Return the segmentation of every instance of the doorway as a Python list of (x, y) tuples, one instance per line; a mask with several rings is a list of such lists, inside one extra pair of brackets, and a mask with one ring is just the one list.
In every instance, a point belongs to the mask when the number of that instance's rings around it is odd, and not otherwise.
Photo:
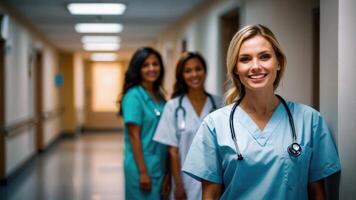
[[(225, 13), (221, 16), (220, 17), (220, 35), (221, 35), (220, 39), (221, 49), (222, 49), (220, 57), (221, 74), (222, 78), (221, 80), (228, 80), (227, 75), (226, 64), (226, 60), (228, 48), (232, 38), (238, 30), (239, 28), (239, 13), (238, 8), (235, 8)], [(227, 91), (231, 83), (227, 82), (223, 85), (223, 91)]]
[(87, 62), (85, 69), (85, 86), (86, 118), (84, 127), (85, 131), (96, 131), (117, 130), (121, 130), (122, 126), (122, 122), (120, 118), (116, 114), (118, 110), (117, 103), (117, 99), (121, 91), (123, 85), (124, 73), (123, 63), (119, 62)]
[(42, 52), (38, 51), (35, 51), (34, 59), (35, 75), (35, 106), (35, 114), (37, 119), (36, 128), (36, 140), (35, 142), (36, 146), (36, 150), (41, 153), (44, 149), (44, 143), (43, 124), (43, 120), (42, 116), (43, 112), (43, 85), (42, 87), (43, 79), (43, 64), (42, 60), (43, 60)]

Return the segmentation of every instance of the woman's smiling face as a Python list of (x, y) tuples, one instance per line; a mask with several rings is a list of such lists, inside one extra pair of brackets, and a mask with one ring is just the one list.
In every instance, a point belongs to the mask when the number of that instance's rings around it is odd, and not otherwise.
[(206, 73), (202, 63), (201, 62), (198, 58), (191, 58), (185, 63), (183, 73), (183, 77), (184, 81), (188, 87), (188, 91), (190, 89), (203, 89), (206, 75)]
[(274, 87), (273, 85), (277, 75), (277, 71), (280, 70), (276, 56), (275, 52), (270, 42), (262, 36), (258, 35), (243, 41), (243, 42), (239, 51), (235, 73), (239, 75), (239, 78), (242, 84), (245, 86), (246, 92), (250, 91), (271, 90), (273, 91)]
[(153, 83), (157, 80), (161, 72), (160, 67), (159, 61), (156, 55), (152, 54), (147, 57), (147, 58), (144, 62), (141, 69), (141, 74), (142, 82)]

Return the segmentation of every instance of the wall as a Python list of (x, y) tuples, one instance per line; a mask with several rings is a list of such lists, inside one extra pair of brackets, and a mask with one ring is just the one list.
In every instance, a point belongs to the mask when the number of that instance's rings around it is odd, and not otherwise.
[(74, 62), (73, 55), (69, 53), (61, 53), (60, 56), (60, 71), (63, 76), (64, 81), (63, 85), (60, 89), (60, 99), (62, 103), (63, 109), (64, 107), (63, 119), (62, 123), (63, 131), (67, 134), (73, 134), (75, 133), (77, 128), (77, 124), (75, 108), (74, 93), (75, 89), (74, 76), (74, 68), (73, 66)]
[[(29, 119), (34, 117), (33, 104), (33, 99), (34, 95), (33, 88), (34, 78), (32, 73), (33, 71), (33, 66), (31, 66), (29, 61), (30, 49), (33, 47), (29, 37), (29, 33), (21, 27), (12, 19), (8, 17), (8, 36), (5, 44), (6, 48), (5, 53), (5, 104), (6, 109), (5, 116), (5, 125), (9, 126), (9, 125), (17, 123), (24, 120)], [(6, 174), (8, 174), (35, 152), (35, 133), (33, 128), (23, 129), (23, 133), (10, 137), (6, 137), (6, 163)]]
[[(43, 109), (44, 113), (56, 112), (60, 109), (59, 94), (59, 90), (55, 84), (55, 75), (59, 72), (58, 65), (58, 60), (56, 51), (44, 45), (43, 48), (43, 74), (42, 80), (43, 80), (42, 84), (43, 92)], [(61, 120), (58, 116), (54, 118), (51, 118), (45, 121), (43, 125), (44, 141), (44, 145), (46, 146), (56, 139), (59, 135), (61, 131)]]
[(355, 145), (356, 137), (355, 133), (356, 129), (355, 119), (356, 113), (355, 102), (356, 104), (356, 81), (355, 77), (356, 71), (356, 59), (355, 55), (356, 49), (356, 41), (355, 37), (356, 33), (356, 25), (354, 19), (356, 19), (356, 15), (355, 11), (356, 7), (356, 2), (352, 0), (339, 0), (339, 16), (338, 20), (339, 24), (338, 31), (339, 29), (338, 42), (339, 43), (338, 50), (339, 50), (338, 55), (339, 56), (338, 63), (338, 97), (339, 95), (338, 104), (338, 133), (339, 153), (342, 164), (342, 168), (340, 194), (340, 199), (352, 199), (355, 195), (356, 175), (354, 171), (356, 164), (356, 149)]
[(332, 0), (321, 0), (320, 3), (320, 111), (327, 122), (332, 132), (334, 133), (337, 142), (338, 120), (338, 115), (334, 113), (338, 113), (338, 48), (336, 48), (338, 45), (338, 1)]
[[(10, 14), (8, 25), (8, 29), (6, 42), (5, 59), (5, 105), (6, 109), (5, 116), (5, 126), (10, 126), (14, 124), (29, 119), (37, 118), (34, 111), (35, 99), (35, 90), (34, 86), (36, 75), (35, 77), (34, 59), (36, 50), (43, 52), (43, 92), (44, 112), (48, 112), (59, 107), (57, 92), (54, 87), (54, 75), (56, 71), (57, 64), (56, 52), (53, 48), (37, 39), (21, 22), (19, 22)], [(21, 130), (13, 136), (6, 137), (6, 174), (8, 175), (12, 172), (28, 159), (36, 153), (35, 138), (35, 129), (31, 126)], [(45, 146), (49, 144), (60, 132), (59, 122), (58, 119), (49, 120), (44, 122), (44, 136)]]

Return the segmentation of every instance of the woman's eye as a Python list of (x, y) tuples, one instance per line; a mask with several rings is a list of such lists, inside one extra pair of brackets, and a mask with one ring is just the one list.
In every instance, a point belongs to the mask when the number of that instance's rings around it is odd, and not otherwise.
[(191, 70), (184, 70), (184, 73), (187, 74), (191, 72)]
[(240, 57), (239, 61), (243, 63), (246, 63), (250, 60), (249, 57)]
[(262, 54), (260, 57), (261, 60), (267, 60), (272, 57), (268, 54)]

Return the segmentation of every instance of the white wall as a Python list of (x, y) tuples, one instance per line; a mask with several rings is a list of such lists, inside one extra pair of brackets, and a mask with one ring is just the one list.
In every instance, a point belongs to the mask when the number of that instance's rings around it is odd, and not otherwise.
[(321, 0), (320, 3), (320, 111), (327, 122), (331, 130), (335, 137), (337, 143), (338, 121), (338, 102), (338, 47), (338, 1), (332, 0)]
[(355, 54), (356, 50), (356, 26), (355, 22), (356, 16), (356, 1), (352, 0), (339, 0), (339, 33), (338, 40), (339, 44), (338, 51), (339, 49), (338, 70), (338, 94), (339, 98), (338, 105), (339, 112), (338, 117), (338, 133), (339, 153), (342, 164), (342, 168), (340, 194), (340, 199), (349, 199), (354, 198), (355, 194), (356, 178), (355, 168), (356, 164), (356, 122), (355, 124), (356, 109), (355, 105), (356, 101), (356, 81), (355, 77), (356, 71), (356, 58)]
[(17, 25), (14, 21), (10, 19), (9, 22), (9, 28), (8, 37), (5, 44), (6, 45), (5, 56), (5, 81), (6, 85), (5, 92), (6, 111), (5, 116), (6, 116), (5, 121), (6, 124), (11, 124), (31, 117), (34, 115), (33, 110), (30, 109), (28, 102), (34, 102), (30, 99), (32, 96), (30, 87), (33, 81), (33, 73), (31, 77), (28, 72), (33, 70), (33, 69), (29, 62), (30, 50), (31, 46), (30, 40), (26, 31)]
[(313, 70), (312, 65), (312, 1), (308, 0), (302, 0), (298, 1), (290, 0), (272, 0), (268, 1), (254, 0), (247, 0), (242, 3), (241, 10), (241, 25), (256, 24), (263, 24), (270, 28), (274, 32), (282, 47), (287, 57), (287, 65), (285, 73), (277, 92), (289, 99), (294, 100), (308, 105), (312, 105), (313, 93), (312, 88), (312, 74)]
[[(48, 111), (52, 111), (59, 108), (58, 95), (55, 87), (54, 76), (57, 71), (57, 59), (55, 50), (50, 47), (43, 44), (33, 37), (29, 31), (10, 17), (6, 42), (5, 59), (5, 119), (5, 125), (9, 126), (27, 119), (36, 117), (34, 112), (35, 104), (35, 87), (34, 89), (35, 78), (34, 59), (36, 50), (43, 51), (43, 92), (44, 112)], [(35, 144), (35, 130), (33, 127), (22, 130), (22, 132), (10, 137), (6, 137), (6, 174), (9, 174), (35, 153), (36, 149)], [(49, 120), (44, 123), (44, 137), (45, 145), (49, 144), (60, 132), (59, 119), (55, 120)]]
[[(5, 124), (8, 126), (34, 117), (34, 100), (33, 102), (34, 92), (33, 88), (34, 82), (33, 66), (30, 61), (32, 44), (27, 31), (19, 26), (9, 17), (8, 30), (8, 37), (5, 44), (6, 48), (5, 53), (5, 118)], [(35, 139), (34, 141), (35, 134), (34, 129), (26, 129), (23, 133), (6, 139), (6, 174), (10, 173), (15, 168), (35, 152)]]
[(354, 76), (356, 72), (356, 59), (355, 55), (356, 49), (356, 41), (355, 37), (356, 33), (356, 24), (353, 22), (356, 17), (355, 11), (356, 7), (356, 2), (351, 0), (320, 0), (320, 7), (321, 19), (320, 33), (320, 74), (321, 78), (320, 83), (320, 109), (334, 133), (335, 138), (337, 142), (342, 169), (341, 173), (340, 194), (339, 192), (340, 199), (352, 199), (354, 196), (354, 190), (356, 183), (356, 174), (353, 172), (356, 165), (356, 148), (354, 144), (356, 140), (356, 133), (355, 135), (356, 126), (355, 122), (356, 110), (355, 104), (356, 100), (356, 89), (355, 91), (356, 80)]

